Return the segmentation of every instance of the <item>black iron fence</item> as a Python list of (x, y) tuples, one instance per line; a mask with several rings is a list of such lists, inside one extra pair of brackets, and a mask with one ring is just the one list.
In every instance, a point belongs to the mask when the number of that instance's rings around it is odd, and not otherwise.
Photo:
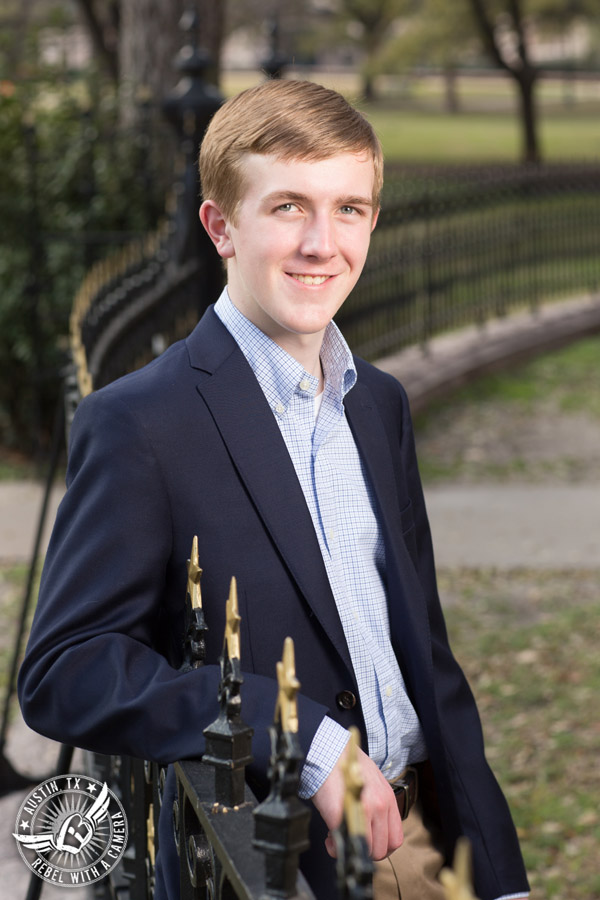
[[(526, 308), (534, 310), (545, 301), (579, 295), (598, 296), (600, 280), (600, 165), (556, 166), (539, 167), (485, 167), (441, 170), (389, 169), (380, 219), (373, 236), (369, 259), (359, 283), (338, 314), (337, 320), (355, 353), (372, 360), (415, 343), (426, 343), (433, 335)], [(149, 255), (138, 247), (96, 268), (79, 293), (77, 322), (96, 387), (149, 359), (174, 339), (185, 335), (207, 304), (216, 298), (222, 277), (213, 249), (195, 237), (197, 252), (185, 261), (170, 256), (168, 239)]]
[[(218, 718), (204, 730), (206, 748), (202, 759), (177, 761), (174, 766), (176, 790), (173, 808), (161, 810), (165, 802), (166, 767), (129, 757), (107, 757), (94, 754), (90, 758), (91, 773), (118, 792), (129, 823), (130, 837), (128, 848), (119, 866), (97, 885), (97, 895), (108, 900), (118, 896), (132, 900), (151, 900), (154, 891), (159, 815), (168, 814), (179, 856), (180, 900), (267, 900), (277, 898), (312, 900), (315, 896), (299, 870), (299, 855), (308, 848), (309, 808), (297, 796), (299, 776), (304, 759), (297, 737), (298, 717), (296, 698), (300, 685), (295, 676), (294, 644), (286, 637), (280, 662), (276, 665), (278, 696), (271, 728), (270, 793), (260, 804), (245, 782), (245, 768), (252, 760), (252, 729), (243, 722), (243, 679), (240, 656), (240, 628), (245, 627), (238, 614), (236, 582), (233, 578), (227, 604), (226, 627), (222, 650)], [(335, 835), (338, 857), (338, 898), (371, 900), (374, 865), (368, 854), (360, 797), (363, 781), (357, 769), (358, 730), (353, 728), (345, 772), (346, 792), (344, 819)], [(206, 627), (200, 599), (197, 541), (194, 537), (190, 560), (186, 607), (187, 630), (182, 670), (204, 665), (204, 635)]]
[(338, 322), (354, 351), (371, 360), (418, 342), (426, 342), (431, 336), (527, 307), (534, 309), (545, 301), (582, 294), (597, 295), (600, 287), (600, 164), (586, 165), (507, 166), (422, 169), (389, 167), (380, 219), (373, 236), (369, 258), (362, 277), (338, 316)]

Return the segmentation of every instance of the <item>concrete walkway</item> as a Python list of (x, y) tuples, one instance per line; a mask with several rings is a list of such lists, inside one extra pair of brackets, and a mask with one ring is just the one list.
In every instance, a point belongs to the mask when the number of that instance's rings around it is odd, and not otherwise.
[(448, 485), (432, 487), (425, 491), (434, 543), (437, 567), (458, 567), (512, 569), (518, 568), (547, 569), (600, 569), (600, 485)]
[[(600, 569), (600, 484), (580, 485), (439, 485), (425, 491), (439, 567), (548, 568)], [(414, 409), (422, 407), (429, 399), (483, 371), (600, 329), (600, 303), (585, 298), (541, 309), (536, 316), (526, 313), (487, 324), (483, 329), (470, 329), (434, 340), (425, 354), (417, 347), (381, 361), (380, 366), (396, 375), (406, 386)], [(0, 562), (29, 561), (43, 498), (43, 486), (32, 482), (0, 484)], [(4, 824), (0, 834), (0, 900), (19, 900), (25, 898), (29, 874), (18, 854), (12, 834), (16, 814), (24, 794), (18, 791), (0, 800), (0, 819)], [(18, 718), (10, 730), (7, 753), (17, 769), (45, 779), (57, 756), (59, 747), (31, 733)], [(44, 552), (51, 524), (63, 491), (61, 484), (53, 489), (42, 548)], [(44, 885), (43, 898), (66, 898), (65, 890)], [(69, 889), (68, 900), (82, 900), (89, 895), (81, 889)]]

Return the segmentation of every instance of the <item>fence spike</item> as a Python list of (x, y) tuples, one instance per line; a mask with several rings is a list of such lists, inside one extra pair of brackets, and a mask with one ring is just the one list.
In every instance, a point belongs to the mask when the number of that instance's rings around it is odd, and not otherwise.
[(360, 746), (360, 736), (357, 728), (352, 726), (345, 760), (341, 763), (345, 784), (344, 809), (344, 817), (339, 829), (335, 832), (334, 836), (337, 852), (337, 875), (339, 896), (347, 900), (371, 900), (373, 893), (372, 883), (374, 868), (374, 864), (370, 856), (365, 835), (365, 823), (361, 797), (364, 782), (358, 759), (358, 750)]
[(440, 872), (440, 878), (447, 900), (477, 900), (472, 889), (471, 845), (466, 837), (460, 837), (457, 842), (455, 850), (453, 869), (445, 868)]
[(188, 575), (186, 593), (186, 626), (184, 644), (184, 660), (181, 668), (183, 672), (200, 667), (204, 664), (206, 652), (206, 637), (207, 627), (203, 610), (200, 585), (202, 570), (199, 565), (198, 538), (196, 534), (193, 539), (190, 558), (187, 562), (187, 569)]
[(285, 640), (282, 660), (277, 662), (276, 669), (279, 689), (275, 713), (275, 722), (280, 722), (282, 731), (296, 734), (299, 728), (296, 696), (301, 684), (296, 677), (294, 645), (292, 638), (288, 636)]
[(278, 685), (278, 692), (274, 715), (274, 722), (270, 729), (271, 749), (270, 771), (271, 787), (268, 798), (254, 810), (255, 824), (254, 846), (265, 854), (267, 897), (295, 897), (299, 856), (309, 845), (308, 837), (309, 811), (297, 796), (300, 767), (304, 759), (297, 737), (298, 722), (296, 697), (300, 687), (295, 671), (294, 646), (292, 638), (286, 637), (284, 644), (282, 660), (276, 666)]

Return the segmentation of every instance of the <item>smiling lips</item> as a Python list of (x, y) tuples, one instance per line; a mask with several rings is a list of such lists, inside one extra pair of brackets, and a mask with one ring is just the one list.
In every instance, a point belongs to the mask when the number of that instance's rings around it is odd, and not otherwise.
[(321, 285), (326, 281), (332, 276), (326, 275), (322, 275), (316, 276), (297, 274), (292, 274), (291, 277), (300, 282), (307, 285)]

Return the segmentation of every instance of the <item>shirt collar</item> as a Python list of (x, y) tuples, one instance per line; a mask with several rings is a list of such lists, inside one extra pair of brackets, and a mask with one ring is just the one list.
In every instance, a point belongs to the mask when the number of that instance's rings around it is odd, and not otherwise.
[[(215, 305), (215, 312), (236, 341), (252, 369), (271, 407), (279, 414), (284, 411), (296, 390), (315, 396), (319, 379), (305, 371), (302, 365), (265, 334), (239, 311), (230, 298), (226, 287)], [(324, 399), (341, 408), (345, 394), (355, 385), (357, 377), (352, 355), (346, 342), (335, 323), (330, 322), (325, 331), (320, 357), (326, 382)]]

